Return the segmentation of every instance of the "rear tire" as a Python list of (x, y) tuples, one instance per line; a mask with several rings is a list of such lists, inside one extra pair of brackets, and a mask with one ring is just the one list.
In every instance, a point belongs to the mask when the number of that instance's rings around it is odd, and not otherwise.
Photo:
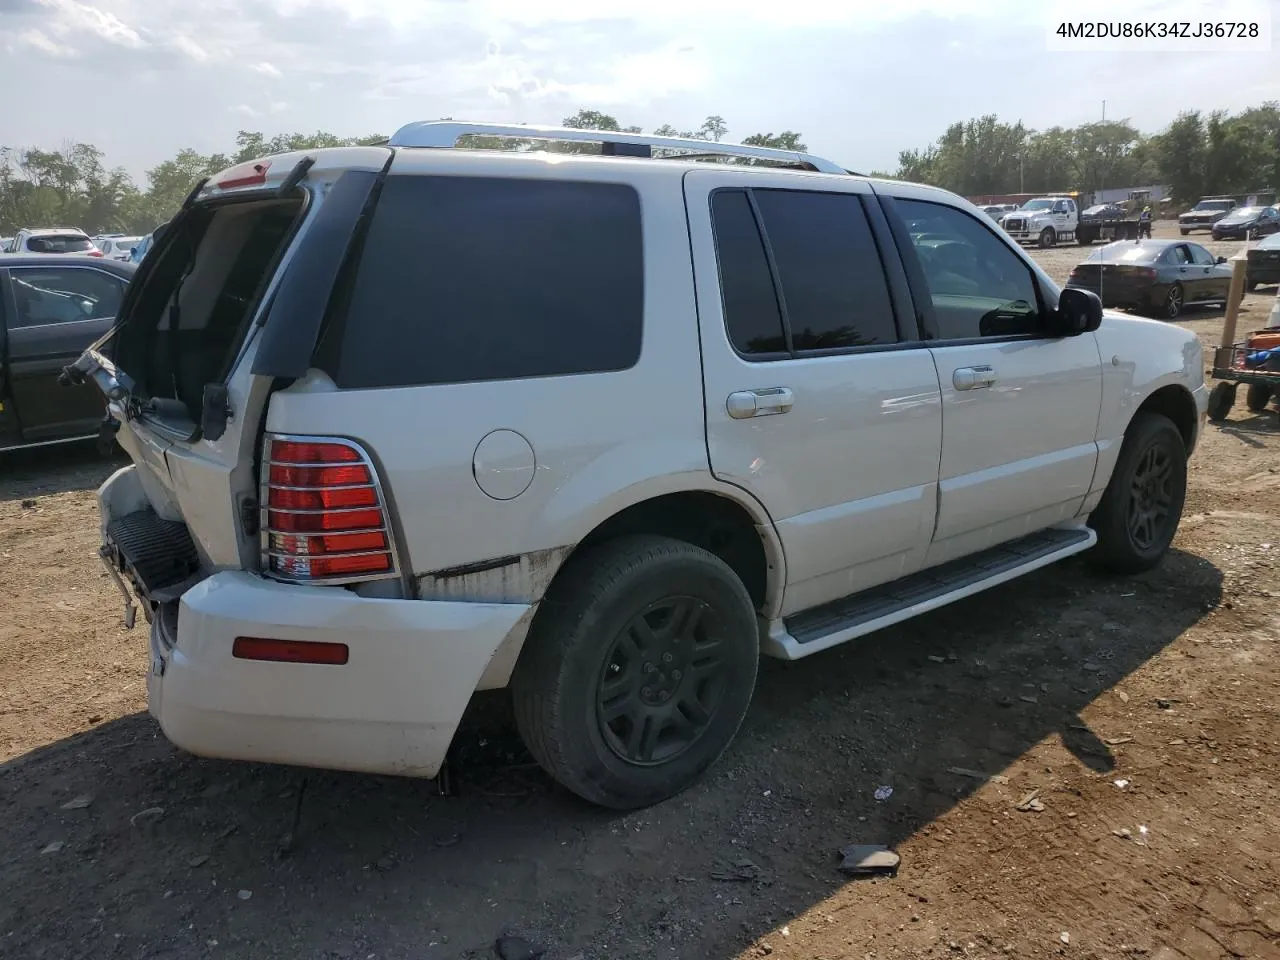
[(1169, 289), (1163, 301), (1160, 314), (1161, 318), (1169, 321), (1176, 320), (1182, 313), (1185, 306), (1185, 293), (1180, 283), (1175, 282)]
[(1249, 384), (1246, 393), (1246, 406), (1251, 412), (1258, 413), (1264, 412), (1271, 399), (1272, 393), (1271, 388), (1264, 384)]
[(636, 809), (667, 799), (693, 784), (724, 753), (744, 718), (753, 693), (759, 658), (759, 637), (755, 608), (739, 577), (716, 555), (685, 542), (658, 536), (632, 536), (609, 541), (574, 558), (553, 583), (522, 652), (511, 682), (517, 726), (525, 743), (539, 764), (560, 784), (592, 803), (616, 809)]
[(1098, 535), (1098, 543), (1087, 555), (1094, 566), (1113, 573), (1132, 574), (1151, 569), (1164, 557), (1176, 533), (1185, 500), (1187, 473), (1187, 460), (1184, 442), (1177, 428), (1167, 417), (1140, 410), (1130, 423), (1113, 473), (1100, 503), (1089, 518), (1089, 524)]

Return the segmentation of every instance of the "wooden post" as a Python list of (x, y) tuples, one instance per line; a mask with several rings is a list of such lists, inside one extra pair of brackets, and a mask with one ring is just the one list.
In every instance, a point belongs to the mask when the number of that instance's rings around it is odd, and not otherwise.
[(1247, 259), (1247, 245), (1231, 259), (1232, 267), (1232, 275), (1221, 342), (1222, 347), (1231, 346), (1235, 341), (1238, 314), (1243, 296), (1246, 279)]

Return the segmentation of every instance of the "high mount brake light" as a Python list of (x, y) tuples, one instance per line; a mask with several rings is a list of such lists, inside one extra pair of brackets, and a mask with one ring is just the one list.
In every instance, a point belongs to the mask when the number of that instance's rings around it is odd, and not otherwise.
[(215, 186), (224, 189), (263, 184), (266, 182), (267, 173), (271, 164), (271, 160), (259, 160), (238, 165), (227, 170), (222, 179), (215, 181)]
[(263, 525), (264, 573), (277, 579), (303, 583), (352, 583), (396, 576), (397, 566), (388, 511), (372, 462), (363, 449), (355, 442), (332, 438), (284, 437), (268, 435), (264, 445), (263, 498), (267, 522)]

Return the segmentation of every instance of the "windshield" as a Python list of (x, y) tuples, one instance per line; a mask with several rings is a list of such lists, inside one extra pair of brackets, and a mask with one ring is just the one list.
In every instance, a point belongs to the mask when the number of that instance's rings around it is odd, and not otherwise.
[(33, 253), (49, 253), (53, 254), (82, 252), (94, 249), (93, 243), (86, 237), (79, 235), (45, 235), (29, 237), (26, 244), (27, 250)]
[(1086, 262), (1115, 262), (1124, 263), (1147, 262), (1154, 260), (1162, 251), (1164, 247), (1156, 247), (1144, 244), (1134, 244), (1130, 242), (1121, 242), (1105, 246), (1096, 250), (1087, 258)]
[(1227, 216), (1223, 218), (1223, 222), (1230, 221), (1234, 222), (1254, 219), (1261, 213), (1263, 208), (1259, 207), (1242, 207), (1231, 211)]
[(1233, 202), (1226, 200), (1216, 200), (1214, 201), (1202, 201), (1198, 203), (1194, 209), (1197, 211), (1212, 211), (1229, 210)]
[(1047, 199), (1034, 199), (1026, 202), (1020, 209), (1025, 211), (1046, 210), (1052, 207), (1054, 201)]

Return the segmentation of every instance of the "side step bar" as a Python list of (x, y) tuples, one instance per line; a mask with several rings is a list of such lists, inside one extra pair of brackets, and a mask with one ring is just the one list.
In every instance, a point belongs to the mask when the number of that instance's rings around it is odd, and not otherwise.
[(1051, 528), (909, 576), (874, 589), (854, 594), (773, 622), (763, 645), (764, 654), (787, 660), (798, 659), (911, 618), (982, 591), (1093, 547), (1097, 539), (1095, 532), (1087, 527)]

